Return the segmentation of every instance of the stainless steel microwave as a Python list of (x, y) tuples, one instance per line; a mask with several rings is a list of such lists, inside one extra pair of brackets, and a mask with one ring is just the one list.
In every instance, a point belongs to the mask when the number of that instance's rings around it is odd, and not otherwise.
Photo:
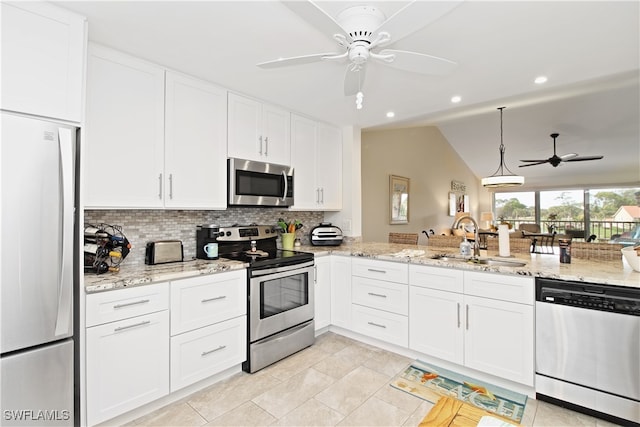
[(293, 167), (275, 164), (232, 158), (228, 158), (228, 206), (272, 206), (285, 207), (293, 205), (294, 197), (294, 171)]

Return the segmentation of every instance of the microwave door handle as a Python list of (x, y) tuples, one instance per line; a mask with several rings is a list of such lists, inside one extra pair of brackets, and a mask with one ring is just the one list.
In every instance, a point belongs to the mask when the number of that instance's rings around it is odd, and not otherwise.
[(281, 199), (283, 201), (285, 201), (287, 196), (288, 190), (288, 183), (287, 176), (284, 170), (282, 173), (284, 181), (284, 190), (283, 195)]

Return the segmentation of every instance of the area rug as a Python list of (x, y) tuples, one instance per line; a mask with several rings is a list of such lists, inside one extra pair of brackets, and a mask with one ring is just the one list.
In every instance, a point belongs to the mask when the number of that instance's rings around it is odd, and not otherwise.
[(520, 423), (526, 406), (527, 396), (523, 394), (517, 393), (495, 385), (480, 381), (434, 365), (419, 361), (414, 361), (390, 383), (391, 386), (433, 403), (436, 403), (441, 396), (450, 396), (489, 412), (497, 414)]

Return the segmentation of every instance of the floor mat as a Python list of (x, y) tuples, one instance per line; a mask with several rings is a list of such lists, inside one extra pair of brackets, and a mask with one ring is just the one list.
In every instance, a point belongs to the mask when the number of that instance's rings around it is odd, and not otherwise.
[(527, 395), (514, 392), (501, 387), (474, 379), (425, 362), (415, 361), (410, 365), (390, 383), (391, 386), (433, 403), (436, 403), (441, 396), (450, 396), (485, 410), (502, 416), (520, 423), (523, 415), (527, 400)]

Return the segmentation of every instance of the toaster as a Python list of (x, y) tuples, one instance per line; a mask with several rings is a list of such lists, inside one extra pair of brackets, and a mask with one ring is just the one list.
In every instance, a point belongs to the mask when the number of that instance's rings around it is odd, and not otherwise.
[(145, 264), (150, 265), (175, 262), (183, 262), (183, 243), (179, 240), (164, 240), (162, 241), (151, 241), (146, 244), (145, 257)]
[(343, 236), (342, 231), (339, 227), (334, 226), (330, 223), (326, 223), (322, 222), (311, 230), (310, 235), (310, 243), (315, 246), (337, 246), (341, 244), (343, 240)]

